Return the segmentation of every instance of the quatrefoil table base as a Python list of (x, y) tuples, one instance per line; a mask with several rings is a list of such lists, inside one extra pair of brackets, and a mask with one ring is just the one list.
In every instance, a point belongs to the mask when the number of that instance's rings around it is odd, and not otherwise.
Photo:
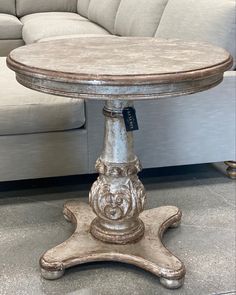
[(140, 216), (145, 225), (145, 231), (144, 235), (138, 242), (121, 245), (105, 243), (93, 237), (90, 233), (90, 224), (95, 216), (88, 204), (76, 201), (69, 201), (64, 206), (64, 215), (66, 219), (73, 223), (76, 227), (75, 231), (71, 237), (63, 243), (48, 251), (41, 258), (40, 263), (43, 277), (47, 279), (57, 279), (64, 275), (65, 269), (77, 265), (91, 262), (102, 261), (117, 261), (135, 265), (152, 273), (160, 278), (160, 282), (167, 288), (179, 288), (183, 283), (185, 272), (185, 268), (181, 261), (169, 252), (162, 243), (161, 239), (164, 232), (168, 227), (174, 227), (179, 224), (181, 217), (181, 212), (175, 206), (165, 206), (144, 211)]

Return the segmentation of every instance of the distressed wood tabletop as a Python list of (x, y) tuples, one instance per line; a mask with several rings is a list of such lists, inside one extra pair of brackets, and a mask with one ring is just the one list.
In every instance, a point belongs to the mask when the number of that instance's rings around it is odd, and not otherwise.
[(80, 37), (82, 38), (48, 41), (25, 46), (12, 51), (7, 60), (8, 66), (16, 72), (17, 81), (28, 87), (44, 92), (67, 96), (95, 99), (117, 98), (124, 95), (126, 99), (141, 99), (180, 95), (192, 93), (204, 90), (214, 86), (221, 82), (224, 72), (232, 66), (232, 58), (228, 52), (221, 48), (206, 43), (192, 42), (186, 42), (179, 40), (168, 40), (152, 38), (120, 37)]

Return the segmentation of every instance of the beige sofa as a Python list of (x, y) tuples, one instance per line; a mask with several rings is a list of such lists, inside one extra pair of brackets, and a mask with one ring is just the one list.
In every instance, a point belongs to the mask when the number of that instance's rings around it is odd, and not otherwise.
[[(6, 66), (4, 57), (13, 49), (26, 43), (41, 42), (49, 39), (99, 35), (136, 36), (146, 36), (206, 41), (227, 48), (235, 58), (235, 0), (108, 0), (0, 0), (0, 57), (0, 93), (0, 181), (90, 173), (94, 172), (94, 162), (102, 147), (103, 131), (102, 102), (91, 102), (46, 95), (25, 88), (15, 82), (14, 75)], [(236, 76), (233, 70), (226, 72), (224, 82), (215, 88), (202, 93), (176, 98), (164, 99), (147, 104), (140, 102), (136, 104), (140, 130), (135, 132), (136, 150), (145, 168), (236, 160), (235, 135), (235, 111), (236, 107), (235, 96), (236, 87), (235, 82)]]

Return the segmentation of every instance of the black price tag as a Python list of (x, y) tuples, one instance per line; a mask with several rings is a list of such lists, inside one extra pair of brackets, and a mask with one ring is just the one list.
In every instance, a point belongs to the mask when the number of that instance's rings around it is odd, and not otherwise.
[(138, 124), (137, 120), (136, 113), (135, 109), (132, 107), (126, 107), (128, 108), (124, 108), (122, 112), (123, 115), (126, 128), (126, 132), (138, 130)]

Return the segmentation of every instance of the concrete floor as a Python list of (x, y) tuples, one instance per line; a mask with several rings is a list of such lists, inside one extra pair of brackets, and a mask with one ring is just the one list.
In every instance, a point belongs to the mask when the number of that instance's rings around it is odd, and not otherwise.
[(38, 259), (44, 251), (68, 238), (73, 231), (73, 227), (64, 220), (61, 210), (65, 200), (76, 198), (86, 201), (90, 183), (74, 184), (44, 188), (35, 188), (12, 190), (7, 190), (0, 184), (0, 291), (0, 295), (22, 294), (39, 295), (37, 294), (59, 295), (63, 294), (94, 295), (133, 294), (144, 295), (192, 294), (197, 295), (220, 294), (236, 294), (235, 275), (235, 205), (236, 183), (225, 176), (225, 168), (222, 163), (215, 165), (208, 165), (192, 166), (184, 172), (184, 168), (179, 167), (176, 174), (163, 175), (160, 169), (156, 174), (150, 173), (143, 180), (148, 193), (147, 208), (155, 207), (168, 204), (177, 206), (183, 210), (183, 217), (181, 227), (167, 231), (164, 237), (164, 241), (168, 248), (184, 262), (187, 270), (185, 285), (180, 289), (172, 291), (163, 288), (155, 276), (135, 267), (118, 263), (97, 263), (84, 265), (67, 270), (64, 277), (56, 281), (46, 281), (41, 278), (38, 263)]

